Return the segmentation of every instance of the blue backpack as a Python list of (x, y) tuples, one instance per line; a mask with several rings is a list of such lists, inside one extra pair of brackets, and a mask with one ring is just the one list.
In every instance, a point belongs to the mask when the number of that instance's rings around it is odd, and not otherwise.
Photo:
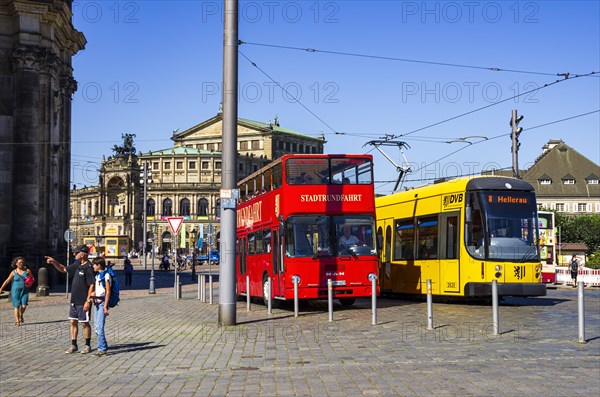
[(109, 300), (108, 304), (109, 308), (113, 308), (119, 303), (120, 299), (119, 293), (120, 293), (119, 285), (117, 277), (115, 272), (111, 267), (107, 267), (104, 271), (100, 273), (100, 279), (103, 287), (106, 288), (105, 281), (105, 273), (108, 273), (111, 277), (112, 282), (111, 287), (111, 291)]

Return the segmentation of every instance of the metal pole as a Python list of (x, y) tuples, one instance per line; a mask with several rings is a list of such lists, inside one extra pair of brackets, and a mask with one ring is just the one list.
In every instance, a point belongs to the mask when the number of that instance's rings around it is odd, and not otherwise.
[[(70, 241), (67, 241), (66, 260), (66, 266), (69, 266), (70, 264)], [(66, 297), (68, 301), (69, 295), (69, 286), (68, 288), (69, 282), (69, 275), (67, 270), (66, 277)]]
[(294, 317), (298, 318), (299, 312), (299, 306), (298, 289), (298, 285), (300, 281), (300, 280), (299, 276), (295, 275), (292, 277), (292, 281), (294, 286)]
[(247, 311), (249, 311), (251, 310), (251, 306), (250, 283), (250, 277), (248, 274), (246, 277), (246, 284), (247, 288), (246, 289)]
[(202, 274), (201, 276), (202, 280), (201, 293), (201, 301), (205, 303), (206, 301), (206, 279), (205, 274)]
[[(225, 0), (224, 28), (223, 89), (223, 115), (222, 119), (223, 131), (222, 135), (223, 145), (222, 157), (221, 188), (225, 191), (234, 191), (237, 186), (237, 152), (238, 90), (238, 0)], [(236, 253), (236, 202), (232, 196), (227, 207), (221, 205), (221, 231), (220, 250), (221, 258), (220, 281), (220, 300), (218, 316), (218, 323), (223, 326), (236, 325), (236, 295), (235, 291), (236, 273), (235, 267)]]
[(152, 264), (150, 278), (149, 290), (149, 294), (154, 294), (156, 293), (155, 288), (155, 272), (154, 274), (155, 268), (154, 269), (155, 263), (155, 252), (156, 230), (156, 222), (153, 222), (152, 227), (153, 232), (152, 247)]
[(372, 296), (372, 325), (376, 325), (377, 323), (377, 288), (376, 286), (377, 278), (376, 274), (372, 273), (368, 275), (371, 281), (372, 287), (372, 292), (371, 290)]
[[(177, 240), (178, 234), (179, 233), (175, 234), (173, 239), (174, 241), (173, 254), (174, 274), (174, 289), (175, 297), (177, 300), (177, 265), (178, 267), (177, 258), (177, 245), (178, 241)], [(183, 224), (182, 227), (184, 227)]]
[(212, 275), (209, 275), (209, 304), (213, 305), (213, 279)]
[(148, 163), (144, 161), (143, 182), (144, 187), (143, 192), (143, 240), (142, 249), (144, 270), (147, 270), (147, 258), (146, 254), (147, 236), (147, 193), (148, 171)]
[(492, 283), (492, 290), (493, 322), (493, 335), (495, 336), (499, 334), (499, 323), (498, 300), (498, 285), (497, 280), (493, 280)]
[(329, 318), (329, 322), (333, 322), (333, 297), (332, 284), (332, 280), (328, 278), (327, 282), (328, 292), (328, 306)]
[(176, 276), (176, 299), (181, 299), (181, 290), (180, 275)]
[(579, 280), (578, 285), (578, 330), (579, 336), (578, 343), (586, 343), (585, 334), (585, 325), (584, 308), (585, 304), (584, 295), (584, 282)]
[(268, 277), (267, 284), (268, 282), (268, 303), (267, 307), (268, 311), (268, 314), (272, 314), (272, 290), (271, 285), (272, 285), (271, 281), (271, 277)]
[(202, 293), (200, 291), (200, 276), (198, 276), (198, 300), (201, 300), (202, 298)]
[(433, 319), (432, 298), (432, 282), (431, 278), (426, 280), (427, 284), (427, 330), (432, 330), (434, 329), (433, 324)]

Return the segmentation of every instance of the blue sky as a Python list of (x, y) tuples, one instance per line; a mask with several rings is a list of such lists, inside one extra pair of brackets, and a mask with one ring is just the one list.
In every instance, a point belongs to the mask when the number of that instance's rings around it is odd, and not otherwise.
[[(396, 177), (394, 166), (366, 142), (391, 134), (411, 145), (404, 153), (414, 172), (407, 175), (405, 186), (422, 185), (435, 178), (511, 166), (510, 117), (513, 108), (523, 115), (519, 165), (524, 169), (540, 155), (542, 146), (551, 139), (560, 139), (596, 163), (600, 163), (600, 76), (572, 78), (576, 75), (600, 71), (600, 10), (598, 1), (475, 1), (471, 2), (371, 1), (240, 1), (239, 38), (247, 43), (239, 47), (239, 117), (266, 122), (277, 116), (282, 126), (308, 135), (326, 134), (326, 153), (373, 153), (378, 193), (391, 193)], [(138, 152), (172, 147), (172, 130), (184, 130), (217, 114), (221, 97), (223, 46), (223, 2), (215, 1), (73, 1), (73, 25), (87, 37), (87, 47), (72, 59), (78, 90), (73, 96), (72, 154), (72, 180), (79, 186), (97, 184), (96, 168), (103, 155), (110, 156), (113, 145), (121, 143), (122, 133), (134, 133)], [(399, 164), (404, 161), (397, 148), (384, 149)], [(596, 111), (589, 115), (541, 127), (537, 126)], [(479, 109), (483, 109), (432, 127), (427, 126)], [(544, 85), (565, 79), (556, 73), (570, 73), (569, 79), (549, 86)], [(488, 137), (467, 139), (471, 144), (451, 141), (470, 136)], [(313, 53), (291, 48), (320, 50)], [(493, 71), (488, 68), (519, 71)]]

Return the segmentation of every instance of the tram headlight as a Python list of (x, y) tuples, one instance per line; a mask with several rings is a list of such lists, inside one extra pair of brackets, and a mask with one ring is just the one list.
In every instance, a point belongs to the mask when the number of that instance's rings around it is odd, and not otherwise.
[(541, 268), (541, 265), (536, 265), (535, 270), (536, 274), (540, 272)]
[(497, 265), (496, 264), (495, 269), (497, 272), (501, 272), (502, 271), (502, 267), (501, 265)]

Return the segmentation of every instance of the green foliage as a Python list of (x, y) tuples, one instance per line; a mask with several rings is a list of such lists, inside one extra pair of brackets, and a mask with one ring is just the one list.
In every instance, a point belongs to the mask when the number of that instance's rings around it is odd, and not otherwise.
[(600, 215), (596, 214), (586, 215), (566, 215), (562, 213), (555, 213), (555, 217), (557, 226), (560, 226), (562, 243), (585, 243), (588, 249), (585, 255), (589, 256), (600, 251)]
[(597, 251), (590, 254), (590, 255), (586, 256), (586, 261), (585, 266), (589, 268), (596, 269), (600, 269), (600, 252)]

